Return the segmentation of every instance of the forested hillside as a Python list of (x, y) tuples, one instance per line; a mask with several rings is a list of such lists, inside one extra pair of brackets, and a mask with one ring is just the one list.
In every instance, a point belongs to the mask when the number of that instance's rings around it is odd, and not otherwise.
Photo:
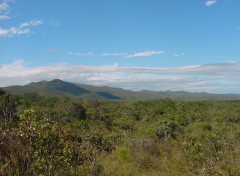
[(74, 99), (58, 97), (41, 96), (35, 93), (30, 93), (22, 95), (11, 95), (1, 90), (0, 95), (0, 175), (15, 175), (20, 176), (39, 175), (80, 176), (84, 175), (101, 176), (128, 176), (197, 175), (229, 175), (236, 176), (240, 174), (240, 101), (184, 101), (167, 99), (136, 101), (105, 101), (82, 99)]
[(240, 99), (240, 94), (213, 94), (202, 92), (197, 92), (175, 91), (149, 91), (145, 90), (139, 91), (134, 91), (104, 86), (99, 87), (95, 86), (68, 82), (57, 79), (55, 79), (51, 81), (45, 81), (33, 82), (23, 86), (18, 86), (20, 85), (14, 86), (4, 87), (3, 89), (8, 92), (15, 95), (22, 95), (26, 93), (36, 93), (43, 96), (52, 96), (73, 98), (77, 99), (77, 98), (97, 100), (144, 100), (164, 98), (169, 98), (179, 100), (177, 99), (186, 100), (206, 100), (210, 99), (221, 100), (229, 100)]

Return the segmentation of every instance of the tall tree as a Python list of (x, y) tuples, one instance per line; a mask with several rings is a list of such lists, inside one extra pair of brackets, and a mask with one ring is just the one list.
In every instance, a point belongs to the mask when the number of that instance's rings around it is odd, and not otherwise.
[(3, 90), (0, 89), (0, 119), (6, 123), (8, 121), (12, 121), (13, 118), (16, 111), (16, 105), (17, 107), (16, 99), (8, 93)]

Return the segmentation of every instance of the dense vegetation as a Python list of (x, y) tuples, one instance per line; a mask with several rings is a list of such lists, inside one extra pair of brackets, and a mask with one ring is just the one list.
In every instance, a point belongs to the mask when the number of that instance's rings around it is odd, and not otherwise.
[(180, 101), (168, 99), (136, 101), (104, 101), (62, 98), (42, 96), (33, 93), (20, 96), (12, 96), (1, 90), (0, 95), (0, 175), (90, 175), (102, 175), (106, 176), (119, 175), (144, 175), (155, 176), (160, 175), (228, 175), (236, 176), (240, 174), (240, 101)]

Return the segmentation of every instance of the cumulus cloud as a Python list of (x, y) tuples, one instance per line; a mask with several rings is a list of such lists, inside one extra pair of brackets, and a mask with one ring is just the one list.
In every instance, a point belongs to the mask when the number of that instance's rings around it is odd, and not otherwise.
[(205, 3), (206, 6), (211, 6), (216, 4), (217, 2), (217, 0), (207, 0)]
[(7, 29), (1, 29), (0, 27), (0, 37), (11, 37), (17, 35), (27, 34), (31, 33), (31, 29), (29, 29), (33, 26), (38, 26), (44, 23), (43, 22), (42, 20), (33, 20), (28, 22), (23, 23), (16, 27), (11, 27)]
[(72, 82), (95, 85), (104, 85), (134, 90), (153, 90), (157, 91), (162, 90), (174, 90), (197, 91), (202, 92), (200, 91), (219, 93), (240, 93), (239, 89), (240, 83), (239, 79), (240, 75), (240, 64), (232, 62), (218, 63), (214, 64), (198, 65), (171, 68), (157, 67), (153, 68), (149, 67), (129, 67), (119, 66), (118, 64), (98, 66), (75, 65), (63, 64), (50, 65), (46, 66), (31, 67), (24, 62), (24, 60), (15, 60), (14, 62), (0, 66), (0, 86), (6, 86), (16, 84), (22, 85), (33, 81), (50, 80), (57, 78)]
[(70, 52), (72, 51), (68, 52), (65, 54), (72, 56), (94, 56), (94, 53), (92, 52), (83, 53), (81, 52)]
[(166, 52), (162, 51), (143, 51), (145, 52), (140, 52), (131, 54), (126, 56), (126, 58), (141, 57), (145, 57), (155, 55), (163, 54)]

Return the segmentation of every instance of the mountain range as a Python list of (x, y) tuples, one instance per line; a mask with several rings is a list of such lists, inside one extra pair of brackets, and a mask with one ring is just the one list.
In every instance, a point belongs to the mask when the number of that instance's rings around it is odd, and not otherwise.
[(195, 100), (218, 99), (240, 99), (240, 94), (211, 94), (203, 92), (195, 92), (195, 93), (183, 91), (147, 91), (149, 90), (135, 91), (127, 90), (119, 88), (115, 88), (106, 86), (97, 87), (97, 86), (88, 85), (75, 83), (63, 81), (59, 79), (55, 79), (51, 81), (45, 81), (33, 82), (23, 86), (17, 85), (15, 86), (1, 87), (6, 91), (12, 94), (17, 95), (22, 95), (26, 93), (36, 93), (40, 95), (47, 96), (55, 96), (75, 98), (97, 99), (102, 100), (123, 100), (121, 99), (135, 100), (154, 99), (167, 98), (187, 100)]

